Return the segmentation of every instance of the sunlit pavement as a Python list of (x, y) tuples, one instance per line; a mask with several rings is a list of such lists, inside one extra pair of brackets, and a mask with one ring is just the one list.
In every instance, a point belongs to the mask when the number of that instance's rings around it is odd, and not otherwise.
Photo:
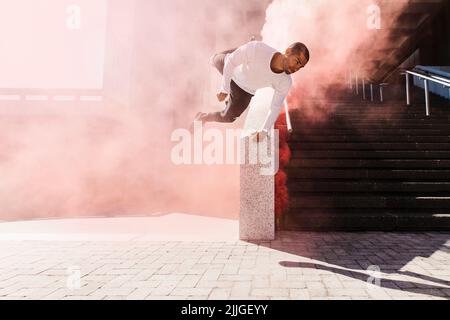
[(169, 214), (149, 217), (72, 219), (11, 222), (0, 223), (0, 299), (450, 299), (450, 233), (312, 233), (280, 232), (274, 242), (246, 242), (237, 240), (238, 221), (178, 214)]

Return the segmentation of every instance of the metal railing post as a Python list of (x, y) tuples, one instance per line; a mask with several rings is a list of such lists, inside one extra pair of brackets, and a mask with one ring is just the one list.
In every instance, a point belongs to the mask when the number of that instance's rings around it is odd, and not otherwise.
[(358, 76), (356, 73), (355, 78), (356, 92), (357, 96), (359, 94), (359, 90), (358, 86), (359, 86), (358, 80)]
[[(448, 80), (444, 78), (435, 76), (431, 76), (412, 71), (406, 71), (407, 74), (411, 75), (420, 79), (424, 81), (425, 102), (426, 106), (426, 115), (430, 117), (430, 107), (429, 86), (429, 81), (442, 85), (444, 87), (448, 87), (449, 89), (449, 96), (450, 94), (450, 80)], [(411, 96), (409, 99), (410, 100)]]
[(424, 79), (425, 98), (426, 108), (426, 116), (430, 116), (429, 103), (429, 95), (428, 84), (428, 80), (426, 79)]
[(351, 91), (353, 88), (352, 72), (350, 70), (348, 76), (349, 87)]
[(365, 80), (363, 77), (362, 82), (362, 84), (363, 88), (362, 86), (363, 94), (363, 100), (366, 100), (365, 85)]
[(383, 102), (383, 87), (380, 83), (379, 89), (380, 93), (380, 102)]
[(284, 104), (286, 120), (287, 128), (289, 133), (292, 133), (293, 131), (292, 125), (289, 112), (289, 108), (287, 103), (285, 100)]
[(410, 103), (410, 96), (409, 79), (409, 75), (406, 71), (405, 75), (406, 73), (406, 92), (407, 104), (409, 107)]
[(374, 99), (373, 85), (371, 82), (370, 87), (371, 100), (373, 103)]

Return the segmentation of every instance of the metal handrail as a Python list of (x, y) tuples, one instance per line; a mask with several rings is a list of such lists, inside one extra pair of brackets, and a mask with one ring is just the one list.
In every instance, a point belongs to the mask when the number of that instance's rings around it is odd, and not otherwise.
[(380, 96), (380, 101), (383, 102), (384, 102), (383, 89), (384, 87), (389, 85), (389, 83), (381, 83), (379, 84)]
[(450, 81), (444, 81), (437, 79), (433, 76), (429, 76), (419, 73), (412, 71), (405, 70), (405, 74), (406, 86), (406, 91), (407, 105), (409, 106), (411, 103), (410, 98), (410, 94), (409, 75), (412, 75), (424, 80), (425, 102), (426, 112), (426, 116), (430, 116), (430, 107), (429, 94), (428, 81), (429, 81), (440, 84), (446, 87), (450, 88)]
[(287, 102), (288, 101), (284, 101), (284, 105), (285, 111), (286, 120), (287, 128), (289, 133), (292, 133), (293, 131), (291, 120), (289, 112), (289, 108)]
[(450, 85), (450, 80), (448, 79), (437, 76), (431, 75), (431, 77), (441, 81), (448, 82)]
[(431, 81), (442, 85), (448, 87), (450, 86), (450, 81), (445, 82), (441, 80), (436, 79), (435, 76), (429, 76), (419, 73), (407, 70), (406, 73), (416, 76), (417, 76), (424, 79), (429, 80)]
[[(384, 102), (383, 89), (384, 87), (388, 85), (388, 83), (374, 83), (368, 79), (367, 79), (363, 77), (361, 78), (362, 84), (362, 90), (363, 100), (366, 100), (366, 82), (370, 87), (370, 99), (372, 103), (374, 100), (374, 89), (373, 87), (378, 85), (379, 86), (379, 90), (380, 102)], [(356, 95), (359, 95), (359, 81), (360, 79), (356, 73), (355, 76), (355, 91)], [(353, 80), (350, 72), (349, 84), (350, 90), (353, 90)]]

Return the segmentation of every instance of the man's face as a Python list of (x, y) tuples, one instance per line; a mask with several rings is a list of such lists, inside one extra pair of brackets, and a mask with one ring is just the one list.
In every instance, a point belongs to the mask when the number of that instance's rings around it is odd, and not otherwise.
[(307, 60), (303, 53), (297, 54), (293, 54), (288, 50), (285, 55), (284, 68), (284, 70), (286, 74), (292, 74), (296, 72), (302, 68), (306, 65), (308, 61)]

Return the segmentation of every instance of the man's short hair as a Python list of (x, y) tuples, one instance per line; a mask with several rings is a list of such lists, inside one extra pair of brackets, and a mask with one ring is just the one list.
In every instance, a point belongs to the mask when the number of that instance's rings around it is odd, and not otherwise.
[(306, 45), (300, 42), (297, 42), (293, 44), (287, 49), (291, 49), (291, 52), (294, 54), (298, 55), (298, 54), (302, 53), (307, 60), (308, 62), (310, 57), (308, 47), (307, 49)]

